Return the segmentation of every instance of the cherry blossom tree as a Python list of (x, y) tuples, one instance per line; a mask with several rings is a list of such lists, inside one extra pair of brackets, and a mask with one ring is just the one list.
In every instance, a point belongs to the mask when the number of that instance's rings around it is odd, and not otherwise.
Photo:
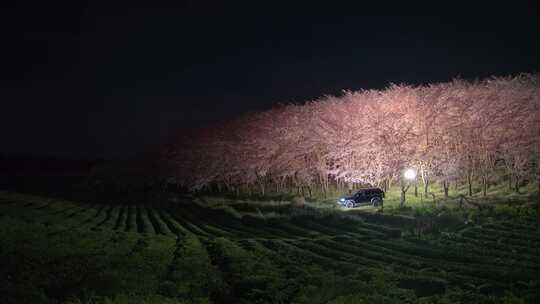
[[(406, 85), (391, 85), (383, 90), (343, 91), (339, 96), (325, 96), (301, 105), (296, 104), (284, 105), (263, 112), (246, 114), (234, 120), (192, 132), (167, 149), (164, 157), (168, 172), (168, 182), (193, 190), (214, 189), (218, 191), (257, 193), (293, 191), (299, 194), (311, 196), (315, 190), (326, 196), (331, 188), (342, 189), (345, 185), (352, 188), (358, 185), (381, 185), (386, 189), (393, 180), (402, 181), (402, 170), (412, 167), (418, 171), (426, 194), (432, 182), (440, 182), (447, 197), (450, 181), (466, 180), (469, 195), (473, 195), (473, 182), (481, 182), (483, 195), (487, 194), (489, 184), (507, 178), (516, 190), (525, 181), (530, 181), (539, 176), (540, 138), (540, 76), (524, 74), (512, 77), (494, 77), (484, 80), (468, 81), (457, 79), (448, 82), (415, 87)], [(408, 186), (401, 181), (403, 203)]]

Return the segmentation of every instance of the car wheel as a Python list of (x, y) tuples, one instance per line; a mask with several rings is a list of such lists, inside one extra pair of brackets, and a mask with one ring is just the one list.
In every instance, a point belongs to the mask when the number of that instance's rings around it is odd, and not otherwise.
[(374, 207), (376, 207), (380, 206), (382, 201), (381, 200), (379, 197), (375, 197), (371, 199), (371, 202)]
[(346, 207), (349, 208), (354, 208), (354, 203), (352, 201), (348, 201), (346, 204)]

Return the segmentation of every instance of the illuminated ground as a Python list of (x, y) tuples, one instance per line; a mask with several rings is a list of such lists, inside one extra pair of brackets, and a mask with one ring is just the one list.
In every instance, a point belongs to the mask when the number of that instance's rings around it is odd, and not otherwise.
[(10, 193), (0, 193), (0, 228), (2, 265), (0, 291), (5, 298), (1, 303), (48, 303), (49, 299), (68, 301), (74, 297), (88, 303), (98, 303), (113, 299), (136, 303), (142, 298), (151, 303), (242, 303), (266, 302), (289, 303), (357, 303), (361, 301), (403, 302), (448, 303), (456, 302), (493, 303), (518, 297), (530, 303), (538, 301), (540, 293), (540, 220), (531, 214), (515, 219), (495, 219), (480, 225), (462, 225), (455, 230), (434, 235), (423, 235), (424, 225), (432, 225), (432, 221), (420, 222), (410, 217), (384, 216), (375, 214), (341, 215), (337, 212), (322, 212), (305, 208), (287, 209), (287, 214), (273, 213), (273, 219), (203, 208), (189, 201), (158, 207), (135, 205), (91, 205)]

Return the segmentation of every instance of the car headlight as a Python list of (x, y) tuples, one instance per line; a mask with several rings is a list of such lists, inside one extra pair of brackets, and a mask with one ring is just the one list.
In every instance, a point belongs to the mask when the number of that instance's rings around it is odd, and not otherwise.
[(341, 198), (340, 201), (343, 202), (346, 200), (343, 198)]

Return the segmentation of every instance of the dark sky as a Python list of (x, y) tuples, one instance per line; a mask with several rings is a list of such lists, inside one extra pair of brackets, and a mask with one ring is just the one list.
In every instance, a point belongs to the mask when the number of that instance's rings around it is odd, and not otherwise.
[(538, 11), (530, 5), (507, 2), (515, 6), (487, 10), (483, 7), (457, 6), (451, 3), (434, 7), (432, 11), (410, 7), (406, 10), (394, 9), (404, 14), (410, 10), (416, 15), (370, 16), (365, 14), (387, 11), (379, 8), (314, 5), (292, 7), (230, 6), (202, 1), (186, 2), (176, 8), (128, 7), (122, 4), (75, 1), (53, 4), (49, 0), (36, 3), (18, 2), (1, 10), (2, 42), (1, 46), (0, 121), (0, 153), (24, 153), (84, 157), (131, 157), (172, 139), (180, 128), (197, 127), (236, 116), (243, 112), (265, 110), (278, 103), (300, 102), (326, 94), (334, 94), (343, 89), (382, 88), (391, 82), (416, 84), (449, 80), (453, 77), (473, 78), (540, 71), (540, 53)]

